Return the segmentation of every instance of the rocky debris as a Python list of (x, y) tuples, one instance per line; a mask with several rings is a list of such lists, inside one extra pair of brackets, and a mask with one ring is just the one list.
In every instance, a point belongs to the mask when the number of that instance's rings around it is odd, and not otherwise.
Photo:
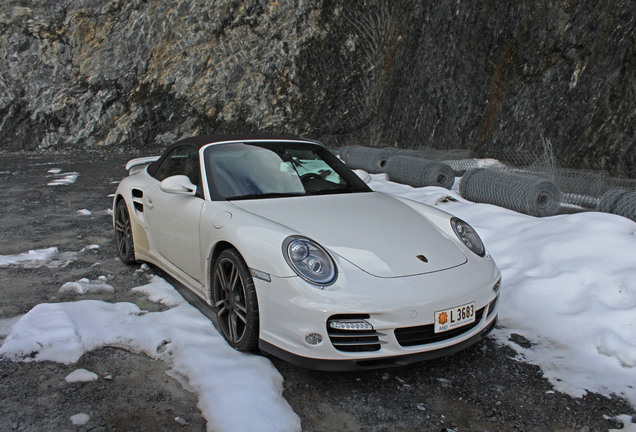
[(103, 146), (138, 149), (164, 145), (181, 137), (199, 133), (264, 131), (308, 135), (333, 145), (354, 144), (416, 148), (422, 145), (447, 149), (470, 149), (477, 155), (527, 164), (545, 139), (552, 143), (557, 160), (563, 167), (605, 169), (615, 176), (636, 178), (636, 131), (632, 117), (636, 106), (635, 30), (633, 1), (613, 1), (480, 3), (445, 0), (429, 3), (414, 0), (347, 2), (343, 0), (308, 2), (290, 0), (262, 3), (243, 0), (195, 1), (86, 1), (8, 0), (0, 3), (0, 110), (0, 150), (88, 149)]

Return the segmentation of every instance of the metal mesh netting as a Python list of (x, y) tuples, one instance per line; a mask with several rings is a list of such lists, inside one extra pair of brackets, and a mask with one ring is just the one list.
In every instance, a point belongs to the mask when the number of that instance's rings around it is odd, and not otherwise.
[(462, 177), (459, 189), (461, 195), (465, 198), (474, 202), (489, 203), (534, 216), (550, 216), (557, 213), (560, 206), (560, 191), (555, 184), (541, 177), (525, 174), (490, 170), (481, 168), (469, 171)]
[(516, 168), (503, 165), (494, 169), (507, 172), (526, 174), (546, 179), (555, 183), (561, 192), (561, 203), (573, 206), (578, 206), (595, 210), (601, 198), (601, 196), (610, 188), (607, 174), (603, 173), (571, 169), (559, 169), (555, 170), (543, 169), (535, 165), (523, 168)]
[(416, 187), (433, 186), (440, 186), (450, 190), (454, 183), (455, 177), (453, 169), (446, 164), (439, 162), (422, 159), (414, 157), (397, 155), (389, 158), (386, 164), (386, 174), (389, 180), (405, 184)]
[(393, 154), (391, 150), (357, 146), (352, 146), (344, 149), (340, 154), (341, 157), (346, 164), (353, 169), (362, 169), (370, 173), (381, 173), (385, 172), (385, 166), (388, 159)]
[(455, 176), (459, 177), (463, 175), (467, 171), (472, 169), (476, 169), (480, 167), (480, 162), (475, 159), (443, 159), (441, 162), (445, 163), (453, 169)]
[(622, 216), (630, 219), (636, 221), (636, 191), (626, 191), (622, 189), (618, 189), (614, 188), (607, 191), (602, 197), (597, 210)]
[[(503, 177), (499, 184), (489, 177), (488, 183), (470, 186), (476, 194), (480, 188), (482, 195), (492, 194), (503, 197), (504, 201), (515, 198), (506, 195), (508, 190), (520, 187), (524, 179), (528, 183), (527, 188), (535, 187), (537, 182), (541, 180), (556, 186), (556, 200), (555, 193), (545, 195), (551, 210), (544, 215), (556, 213), (555, 208), (564, 212), (582, 211), (586, 209), (602, 211), (618, 214), (635, 220), (633, 206), (633, 194), (622, 195), (626, 192), (636, 192), (636, 179), (611, 178), (604, 172), (558, 168), (550, 141), (542, 138), (534, 143), (525, 143), (517, 148), (506, 148), (502, 154), (490, 154), (491, 160), (487, 163), (489, 171), (502, 173)], [(422, 180), (423, 174), (418, 174), (405, 167), (402, 172), (393, 171), (391, 176), (388, 172), (388, 159), (392, 156), (407, 156), (423, 160), (422, 166), (428, 162), (442, 162), (452, 168), (456, 177), (483, 167), (485, 161), (472, 158), (469, 150), (439, 149), (423, 146), (417, 149), (399, 149), (394, 147), (381, 149), (355, 146), (342, 149), (340, 155), (345, 162), (353, 168), (360, 168), (373, 173), (386, 172), (391, 180), (407, 183), (417, 187), (430, 185), (428, 180)], [(613, 195), (608, 193), (615, 188), (623, 197), (621, 203), (609, 201)], [(530, 208), (527, 203), (519, 203), (517, 207), (497, 202), (491, 203), (514, 209), (521, 208)], [(499, 192), (494, 190), (494, 184), (498, 184)], [(514, 184), (506, 185), (504, 181), (512, 181)], [(518, 197), (520, 201), (529, 197)], [(349, 158), (350, 151), (354, 157)]]

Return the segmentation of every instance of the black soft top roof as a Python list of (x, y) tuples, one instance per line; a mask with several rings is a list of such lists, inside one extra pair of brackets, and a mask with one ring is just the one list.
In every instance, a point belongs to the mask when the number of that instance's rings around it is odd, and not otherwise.
[(296, 136), (278, 135), (264, 134), (226, 134), (204, 135), (190, 137), (182, 139), (167, 147), (160, 158), (148, 166), (148, 171), (151, 175), (155, 175), (157, 169), (168, 154), (176, 147), (188, 144), (200, 148), (206, 145), (226, 141), (238, 141), (277, 140), (287, 140), (308, 142), (323, 146), (323, 144), (317, 141)]
[(193, 144), (200, 148), (208, 144), (226, 141), (258, 140), (289, 140), (310, 142), (323, 145), (317, 141), (300, 137), (287, 135), (254, 134), (216, 134), (214, 135), (204, 135), (191, 137), (182, 139), (171, 145), (168, 149), (185, 144)]

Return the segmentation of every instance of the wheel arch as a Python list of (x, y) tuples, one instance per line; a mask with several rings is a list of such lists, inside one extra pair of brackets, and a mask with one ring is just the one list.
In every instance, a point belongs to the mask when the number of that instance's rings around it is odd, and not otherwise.
[(113, 227), (115, 227), (115, 223), (116, 211), (118, 205), (120, 201), (124, 200), (125, 202), (125, 199), (121, 193), (117, 193), (114, 199), (113, 198), (113, 202), (112, 213), (113, 211), (112, 217)]
[(228, 249), (232, 249), (236, 250), (246, 264), (247, 265), (244, 257), (238, 249), (233, 244), (226, 240), (220, 240), (213, 246), (208, 256), (207, 270), (206, 279), (206, 295), (211, 302), (212, 296), (212, 281), (214, 266), (216, 261), (218, 257), (223, 251)]
[(125, 204), (128, 212), (132, 230), (132, 235), (135, 253), (135, 259), (140, 260), (136, 253), (140, 253), (144, 255), (151, 255), (151, 250), (148, 235), (143, 220), (140, 221), (135, 209), (131, 202), (125, 196), (125, 190), (118, 190), (113, 200), (113, 228), (115, 225), (115, 216), (117, 207), (122, 200)]

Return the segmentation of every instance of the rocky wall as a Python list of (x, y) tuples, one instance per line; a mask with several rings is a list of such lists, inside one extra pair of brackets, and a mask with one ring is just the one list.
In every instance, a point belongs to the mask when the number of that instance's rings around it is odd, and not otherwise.
[(522, 163), (531, 160), (543, 143), (550, 142), (560, 166), (605, 170), (616, 176), (636, 178), (636, 3), (628, 0), (477, 2), (397, 0), (392, 1), (296, 0), (259, 1), (237, 0), (119, 1), (93, 0), (6, 0), (0, 4), (0, 150), (57, 150), (103, 148), (154, 149), (181, 137), (199, 133), (259, 131), (296, 134), (318, 138), (331, 145), (355, 144), (414, 148), (424, 145), (440, 148), (468, 148), (480, 157), (492, 156)]

